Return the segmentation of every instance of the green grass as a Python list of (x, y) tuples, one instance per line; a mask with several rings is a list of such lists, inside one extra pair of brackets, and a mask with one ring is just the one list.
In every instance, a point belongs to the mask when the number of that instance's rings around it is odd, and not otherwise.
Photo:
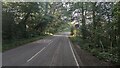
[(3, 44), (2, 45), (2, 52), (12, 49), (25, 44), (32, 42), (37, 40), (42, 39), (48, 36), (37, 36), (39, 37), (34, 37), (26, 39), (22, 39), (12, 40), (7, 40), (11, 42), (7, 42)]
[[(77, 44), (78, 45), (83, 49), (89, 52), (94, 56), (101, 60), (103, 60), (107, 62), (113, 62), (111, 63), (116, 64), (118, 60), (118, 56), (112, 53), (113, 50), (111, 50), (103, 52), (101, 48), (102, 47), (92, 47), (95, 45), (92, 43), (86, 41), (88, 40), (84, 41), (86, 40), (83, 41), (80, 37), (70, 37), (70, 39), (73, 43), (75, 46)], [(115, 50), (116, 50), (116, 49), (115, 48)]]

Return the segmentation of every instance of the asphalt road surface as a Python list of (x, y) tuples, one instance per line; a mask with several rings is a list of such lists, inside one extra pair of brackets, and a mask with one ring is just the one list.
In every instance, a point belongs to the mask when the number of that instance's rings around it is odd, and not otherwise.
[(48, 38), (40, 40), (24, 45), (8, 51), (4, 52), (2, 57), (3, 59), (3, 66), (79, 66), (78, 62), (74, 53), (73, 48), (70, 41), (67, 36), (67, 34), (61, 33), (63, 34), (59, 35), (52, 36)]

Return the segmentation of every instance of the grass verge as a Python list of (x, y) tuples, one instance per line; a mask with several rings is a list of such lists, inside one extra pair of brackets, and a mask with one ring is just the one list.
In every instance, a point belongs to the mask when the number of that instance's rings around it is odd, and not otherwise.
[(8, 40), (12, 42), (2, 44), (2, 52), (5, 52), (6, 51), (17, 47), (31, 42), (41, 39), (46, 38), (44, 37), (49, 37), (47, 36), (39, 36), (35, 37), (24, 39), (11, 40)]
[(111, 64), (116, 64), (118, 60), (116, 55), (112, 53), (114, 49), (112, 50), (107, 51), (103, 52), (101, 47), (94, 47), (93, 48), (94, 44), (89, 42), (86, 40), (83, 41), (80, 37), (69, 37), (72, 42), (74, 45), (78, 45), (83, 49), (89, 52), (94, 56), (96, 57), (100, 60), (102, 60)]

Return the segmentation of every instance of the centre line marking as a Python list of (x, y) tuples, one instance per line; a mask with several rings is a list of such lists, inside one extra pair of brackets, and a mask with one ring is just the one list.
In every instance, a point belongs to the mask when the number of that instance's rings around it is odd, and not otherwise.
[[(45, 47), (43, 48), (33, 56), (28, 60), (26, 61), (29, 62), (30, 61), (41, 52), (47, 47)], [(50, 41), (50, 42), (47, 46), (51, 44), (53, 41)]]
[(33, 56), (28, 60), (26, 61), (28, 62), (34, 58), (36, 56), (45, 49), (45, 47), (43, 48)]
[(70, 41), (69, 42), (69, 43), (73, 56), (77, 65), (78, 66), (79, 66), (78, 62), (73, 51)]
[(51, 44), (53, 41), (50, 41), (50, 42), (47, 46)]

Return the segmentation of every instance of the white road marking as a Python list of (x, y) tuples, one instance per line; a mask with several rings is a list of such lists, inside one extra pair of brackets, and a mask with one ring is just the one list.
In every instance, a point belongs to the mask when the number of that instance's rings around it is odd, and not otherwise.
[(69, 42), (69, 43), (73, 56), (77, 65), (78, 66), (79, 66), (78, 62), (73, 51), (70, 41)]
[(54, 41), (50, 41), (50, 43), (46, 46), (48, 46)]
[[(41, 52), (47, 47), (45, 47), (43, 48), (33, 56), (28, 60), (26, 61), (29, 62), (30, 61)], [(53, 41), (50, 40), (50, 43), (46, 46), (50, 45)]]
[(28, 62), (34, 58), (36, 56), (45, 49), (45, 47), (43, 48), (33, 56), (28, 60), (26, 61)]

